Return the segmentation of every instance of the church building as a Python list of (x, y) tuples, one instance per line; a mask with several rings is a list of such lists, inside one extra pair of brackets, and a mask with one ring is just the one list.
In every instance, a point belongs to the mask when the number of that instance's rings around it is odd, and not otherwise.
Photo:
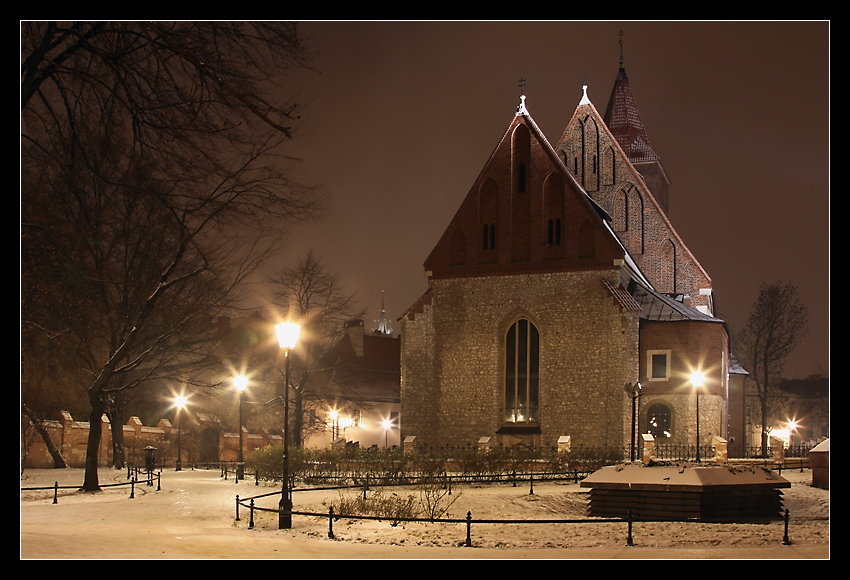
[(553, 147), (534, 121), (523, 97), (509, 125), (424, 265), (430, 288), (401, 318), (401, 439), (414, 437), (416, 446), (466, 446), (488, 437), (491, 445), (555, 448), (560, 437), (569, 436), (572, 445), (628, 447), (633, 437), (633, 397), (637, 397), (636, 433), (652, 433), (659, 443), (695, 445), (709, 445), (713, 436), (728, 436), (729, 339), (725, 323), (715, 317), (711, 279), (667, 219), (670, 181), (644, 130), (622, 63), (603, 118), (588, 97), (586, 88), (558, 143)]

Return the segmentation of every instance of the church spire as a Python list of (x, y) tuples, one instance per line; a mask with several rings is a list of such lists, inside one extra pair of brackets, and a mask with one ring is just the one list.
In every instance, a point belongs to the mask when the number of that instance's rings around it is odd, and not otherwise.
[(384, 304), (384, 292), (382, 289), (382, 302), (381, 306), (380, 317), (376, 324), (373, 328), (373, 334), (392, 335), (392, 328), (390, 323), (386, 320)]
[[(649, 140), (633, 96), (624, 66), (623, 53), (623, 30), (619, 34), (620, 54), (619, 69), (603, 119), (604, 122), (632, 164), (638, 167), (666, 214), (668, 199), (668, 180), (662, 168), (660, 159), (650, 146)], [(650, 177), (650, 172), (658, 174)]]
[(623, 63), (623, 30), (619, 32), (620, 55), (619, 70), (603, 119), (609, 129), (632, 163), (659, 161), (651, 146), (633, 97)]

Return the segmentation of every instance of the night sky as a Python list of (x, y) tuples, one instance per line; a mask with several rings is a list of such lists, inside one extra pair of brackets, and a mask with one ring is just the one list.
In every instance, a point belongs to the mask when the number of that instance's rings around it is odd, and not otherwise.
[(305, 22), (300, 26), (317, 54), (314, 72), (298, 72), (283, 79), (286, 90), (301, 90), (301, 101), (308, 103), (299, 133), (288, 151), (302, 160), (296, 178), (322, 187), (333, 200), (321, 223), (294, 228), (280, 264), (291, 262), (311, 246), (360, 298), (369, 329), (380, 314), (381, 291), (385, 289), (386, 311), (397, 334), (399, 317), (428, 289), (422, 266), (509, 124), (519, 103), (519, 79), (525, 78), (526, 107), (551, 144), (555, 146), (581, 98), (583, 82), (599, 114), (603, 114), (620, 64), (619, 30), (623, 31), (624, 67), (650, 141), (671, 179), (669, 216), (675, 229), (712, 279), (719, 314), (736, 333), (744, 324), (762, 283), (793, 282), (809, 311), (809, 334), (790, 359), (783, 374), (790, 379), (829, 371), (829, 156), (830, 22), (591, 22)]

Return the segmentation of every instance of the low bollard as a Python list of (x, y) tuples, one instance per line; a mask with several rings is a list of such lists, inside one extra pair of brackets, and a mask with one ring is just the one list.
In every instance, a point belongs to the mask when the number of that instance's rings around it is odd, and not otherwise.
[(250, 512), (249, 529), (253, 529), (254, 525), (254, 499), (252, 498), (250, 502)]
[(239, 510), (240, 505), (239, 500), (240, 499), (238, 493), (235, 500), (236, 504), (236, 510), (235, 521), (240, 521)]
[(627, 516), (628, 524), (628, 532), (627, 545), (632, 546), (634, 545), (633, 540), (632, 533), (633, 515), (630, 509)]
[(471, 522), (472, 520), (471, 511), (468, 511), (466, 518), (466, 522), (467, 532), (465, 546), (470, 547), (472, 546), (471, 541)]
[(333, 531), (333, 519), (334, 515), (333, 506), (329, 506), (329, 525), (328, 538), (332, 539), (336, 539), (335, 538)]
[(789, 510), (786, 508), (784, 516), (784, 530), (783, 545), (790, 545), (791, 543), (788, 532), (789, 530), (789, 523), (790, 517)]
[(136, 479), (134, 475), (131, 480), (131, 490), (130, 499), (134, 499), (134, 490)]

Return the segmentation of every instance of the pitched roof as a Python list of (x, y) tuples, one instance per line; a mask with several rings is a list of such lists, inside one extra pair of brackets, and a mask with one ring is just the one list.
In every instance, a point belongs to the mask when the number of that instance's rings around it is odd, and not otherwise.
[(624, 68), (620, 68), (611, 93), (603, 120), (632, 163), (660, 162), (659, 158), (652, 149), (633, 96), (630, 87), (628, 79)]
[(723, 321), (689, 306), (671, 296), (638, 284), (631, 296), (640, 304), (641, 310), (640, 317), (647, 320), (656, 321), (679, 321), (686, 320), (723, 323)]
[[(515, 114), (463, 201), (438, 242), (425, 261), (425, 267), (429, 277), (437, 278), (471, 276), (504, 275), (537, 271), (557, 271), (575, 269), (597, 269), (610, 266), (612, 258), (622, 259), (622, 247), (617, 236), (606, 226), (611, 217), (585, 190), (578, 182), (527, 111), (524, 94)], [(558, 174), (561, 178), (564, 186), (564, 196), (571, 201), (574, 212), (571, 217), (586, 216), (603, 232), (594, 258), (572, 258), (546, 259), (533, 255), (527, 259), (507, 261), (501, 259), (497, 262), (484, 262), (472, 259), (462, 265), (450, 263), (451, 236), (457, 232), (464, 234), (464, 240), (479, 240), (478, 231), (470, 229), (469, 224), (477, 220), (479, 190), (481, 183), (488, 179), (503, 181), (505, 173), (498, 168), (513, 154), (511, 139), (515, 131), (521, 126), (527, 129), (530, 142), (543, 154), (535, 159), (542, 165), (538, 175)], [(500, 240), (500, 251), (518, 240), (527, 241), (530, 224), (518, 229), (509, 229)], [(499, 188), (499, 195), (510, 196), (516, 194), (510, 188)], [(508, 210), (500, 209), (499, 219), (508, 214)], [(544, 235), (536, 230), (533, 235)]]

